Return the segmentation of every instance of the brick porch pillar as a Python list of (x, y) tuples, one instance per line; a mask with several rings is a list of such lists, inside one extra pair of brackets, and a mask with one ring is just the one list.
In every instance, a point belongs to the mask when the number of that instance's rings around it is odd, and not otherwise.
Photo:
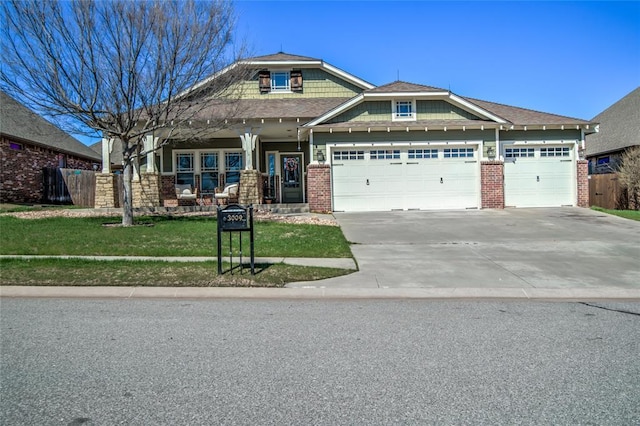
[(577, 206), (587, 208), (589, 207), (589, 191), (588, 160), (577, 160)]
[(481, 161), (481, 207), (485, 208), (504, 209), (504, 163), (501, 161)]
[(307, 196), (309, 204), (309, 208), (311, 212), (322, 213), (328, 213), (332, 211), (331, 200), (331, 172), (329, 164), (309, 164), (307, 168)]

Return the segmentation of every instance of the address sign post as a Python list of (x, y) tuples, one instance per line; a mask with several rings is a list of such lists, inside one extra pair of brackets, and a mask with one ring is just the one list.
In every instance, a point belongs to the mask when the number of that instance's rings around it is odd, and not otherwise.
[(229, 233), (229, 259), (231, 267), (230, 270), (233, 274), (232, 252), (232, 235), (235, 231), (239, 233), (239, 265), (242, 271), (242, 232), (250, 232), (250, 260), (251, 274), (255, 275), (254, 262), (254, 240), (253, 217), (253, 205), (246, 207), (237, 204), (233, 204), (225, 207), (218, 206), (217, 211), (217, 250), (218, 272), (219, 276), (223, 273), (222, 268), (222, 233), (225, 232)]

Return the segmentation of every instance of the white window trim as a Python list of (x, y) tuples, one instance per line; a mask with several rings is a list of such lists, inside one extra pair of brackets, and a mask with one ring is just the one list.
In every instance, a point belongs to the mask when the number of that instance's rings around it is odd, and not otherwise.
[[(416, 121), (417, 117), (416, 108), (416, 100), (414, 99), (409, 100), (405, 99), (394, 99), (392, 102), (392, 121)], [(406, 116), (398, 116), (396, 110), (398, 102), (406, 102), (411, 104), (411, 114)]]

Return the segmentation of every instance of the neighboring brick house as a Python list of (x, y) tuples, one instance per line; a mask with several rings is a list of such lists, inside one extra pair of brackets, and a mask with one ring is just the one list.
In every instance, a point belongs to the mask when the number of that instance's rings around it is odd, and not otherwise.
[[(308, 203), (311, 211), (341, 211), (491, 208), (545, 206), (588, 206), (587, 162), (578, 155), (584, 148), (585, 135), (596, 130), (593, 122), (463, 97), (444, 89), (398, 81), (378, 87), (321, 60), (282, 52), (248, 59), (239, 63), (254, 70), (252, 77), (241, 83), (243, 97), (235, 106), (242, 116), (229, 117), (227, 129), (207, 129), (208, 122), (227, 118), (221, 106), (204, 111), (189, 124), (203, 137), (186, 142), (174, 140), (143, 160), (149, 165), (146, 182), (155, 187), (147, 193), (159, 193), (159, 199), (150, 201), (152, 205), (176, 205), (175, 184), (191, 184), (204, 200), (225, 183), (240, 181), (242, 203), (260, 203), (269, 198), (279, 203)], [(258, 192), (243, 193), (243, 187), (254, 186), (256, 173), (265, 184)], [(197, 86), (206, 85), (225, 74), (225, 70)], [(254, 178), (242, 183), (247, 172), (253, 172)], [(149, 145), (162, 133), (157, 131), (149, 140)]]
[(622, 155), (629, 148), (640, 145), (640, 87), (638, 87), (592, 119), (599, 124), (599, 132), (588, 135), (586, 147), (586, 156), (589, 163), (589, 171), (593, 174), (611, 173), (616, 170)]
[(4, 92), (0, 91), (0, 203), (42, 203), (44, 193), (43, 168), (66, 168), (88, 170), (93, 170), (101, 164), (101, 156), (80, 142), (29, 109)]

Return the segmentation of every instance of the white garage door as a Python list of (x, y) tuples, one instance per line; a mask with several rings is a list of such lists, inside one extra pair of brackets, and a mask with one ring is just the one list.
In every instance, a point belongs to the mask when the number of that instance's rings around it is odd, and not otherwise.
[(568, 146), (560, 146), (552, 147), (547, 146), (543, 147), (505, 147), (504, 155), (505, 159), (504, 171), (505, 185), (505, 206), (522, 207), (545, 207), (569, 205), (575, 205), (575, 167), (574, 150)]
[(383, 211), (397, 209), (461, 209), (478, 207), (479, 175), (476, 147), (382, 148), (373, 149), (347, 149), (335, 148), (332, 153), (332, 188), (334, 211)]

